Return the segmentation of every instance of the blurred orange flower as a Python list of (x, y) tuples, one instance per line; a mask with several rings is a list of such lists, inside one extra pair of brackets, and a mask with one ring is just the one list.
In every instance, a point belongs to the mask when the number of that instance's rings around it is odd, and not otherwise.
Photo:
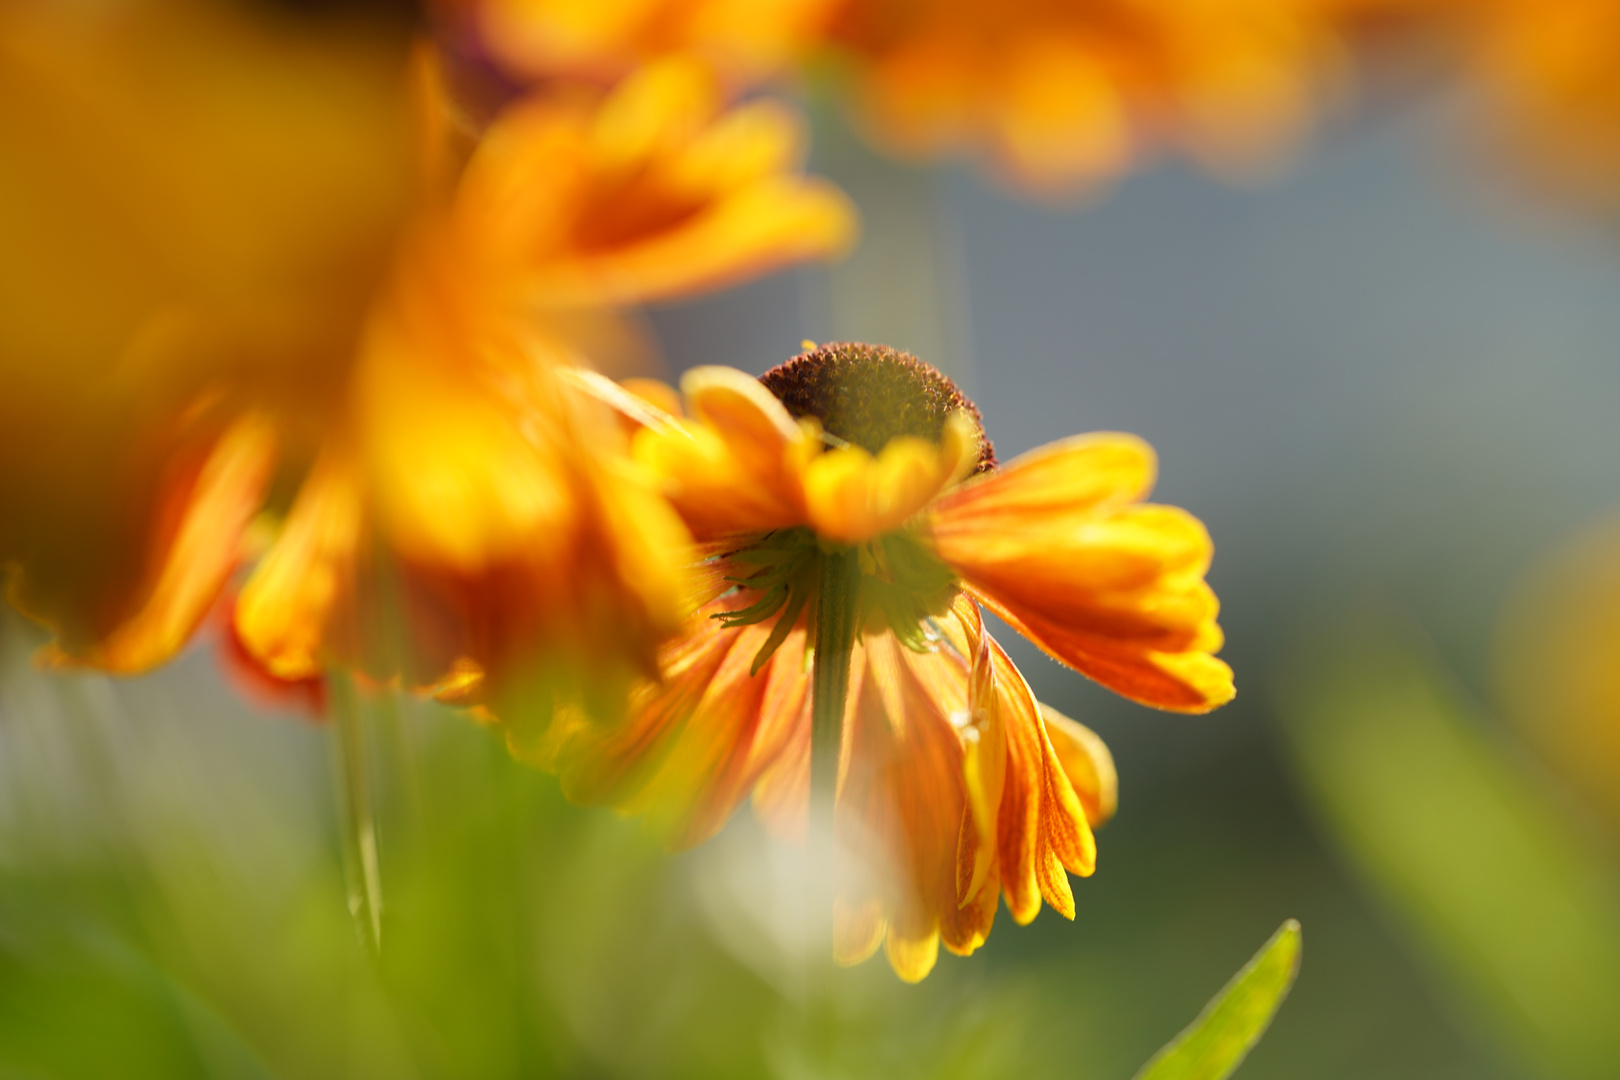
[(1062, 191), (1107, 179), (1132, 166), (1158, 142), (1177, 145), (1222, 171), (1245, 170), (1267, 163), (1295, 141), (1335, 63), (1333, 39), (1306, 6), (1267, 0), (1209, 0), (1170, 4), (1123, 0), (1014, 0), (989, 5), (965, 0), (847, 0), (828, 35), (847, 60), (856, 107), (879, 146), (910, 155), (987, 151), (1013, 180), (1037, 190)]
[(1484, 24), (1478, 63), (1489, 105), (1501, 117), (1514, 160), (1533, 180), (1558, 194), (1600, 207), (1620, 205), (1620, 67), (1615, 60), (1615, 43), (1620, 40), (1620, 6), (1609, 0), (1500, 0)]
[(1620, 198), (1620, 69), (1614, 62), (1614, 42), (1620, 39), (1620, 6), (1610, 0), (1314, 0), (1322, 14), (1350, 42), (1377, 60), (1378, 46), (1394, 45), (1409, 63), (1414, 59), (1462, 84), (1467, 100), (1480, 109), (1486, 130), (1513, 174), (1551, 195), (1601, 209), (1613, 207)]
[(641, 66), (676, 54), (699, 58), (733, 84), (753, 84), (781, 72), (817, 43), (822, 29), (839, 0), (439, 0), (439, 5), (450, 18), (471, 16), (483, 41), (505, 69), (515, 75), (532, 79), (564, 77), (610, 83)]
[(696, 844), (714, 833), (743, 798), (786, 834), (803, 833), (810, 796), (813, 700), (836, 656), (829, 621), (849, 621), (847, 686), (837, 774), (835, 829), (842, 842), (891, 872), (870, 885), (845, 887), (837, 902), (835, 951), (841, 962), (859, 962), (885, 941), (894, 970), (913, 981), (932, 969), (939, 944), (965, 955), (986, 939), (1001, 894), (1018, 923), (1030, 921), (1044, 900), (1072, 919), (1074, 905), (1065, 872), (1091, 874), (1096, 854), (1091, 828), (1113, 813), (1114, 779), (1109, 755), (1093, 734), (1037, 704), (1024, 679), (980, 623), (979, 606), (985, 604), (1053, 656), (1134, 700), (1181, 712), (1206, 712), (1233, 697), (1230, 669), (1212, 655), (1221, 645), (1216, 598), (1202, 579), (1212, 551), (1204, 527), (1182, 510), (1139, 503), (1153, 481), (1153, 453), (1129, 435), (1092, 435), (1055, 443), (998, 468), (973, 408), (941, 374), (902, 353), (861, 345), (835, 345), (801, 356), (756, 380), (727, 368), (697, 368), (682, 380), (690, 420), (644, 406), (635, 454), (665, 479), (667, 494), (711, 557), (699, 614), (662, 654), (662, 681), (643, 684), (622, 729), (561, 725), (537, 732), (513, 722), (508, 736), (519, 756), (560, 771), (569, 795), (649, 813), (677, 845)]
[(275, 482), (275, 460), (297, 456), (336, 399), (365, 304), (405, 206), (409, 156), (404, 87), (405, 29), (392, 24), (354, 24), (343, 29), (249, 16), (247, 8), (182, 0), (144, 0), (106, 5), (18, 4), (0, 8), (0, 309), (0, 558), (12, 602), (51, 627), (56, 639), (46, 659), (132, 673), (162, 662), (192, 634), (236, 564), (236, 544)]
[[(793, 117), (765, 103), (724, 111), (712, 75), (678, 62), (643, 70), (610, 93), (535, 95), (514, 104), (481, 139), (454, 127), (424, 48), (408, 87), (403, 36), (339, 48), (295, 22), (271, 24), (163, 3), (141, 8), (151, 21), (107, 27), (106, 43), (80, 27), (5, 22), (5, 78), (39, 94), (0, 116), (18, 156), (2, 210), (32, 242), (6, 254), (5, 407), (19, 417), (0, 450), (1, 546), (14, 600), (58, 632), (48, 659), (133, 673), (163, 661), (192, 634), (245, 552), (264, 556), (237, 602), (239, 642), (275, 676), (298, 680), (342, 662), (463, 697), (529, 648), (556, 648), (551, 670), (615, 671), (650, 666), (653, 644), (685, 611), (679, 572), (687, 533), (630, 456), (619, 421), (560, 374), (592, 360), (620, 305), (714, 288), (849, 245), (854, 215), (838, 191), (798, 174), (801, 137)], [(262, 505), (284, 506), (297, 490), (280, 528), (248, 529)], [(313, 76), (324, 76), (355, 99), (310, 94)], [(173, 133), (159, 121), (174, 98), (182, 121)], [(75, 369), (63, 376), (48, 361), (70, 349)]]
[[(796, 259), (836, 253), (850, 242), (854, 215), (836, 190), (796, 175), (798, 143), (792, 118), (765, 104), (722, 112), (712, 78), (694, 65), (673, 63), (645, 68), (604, 96), (534, 97), (511, 105), (484, 135), (443, 203), (424, 209), (367, 324), (345, 411), (276, 540), (239, 596), (236, 625), (242, 644), (279, 678), (308, 678), (336, 660), (437, 690), (450, 701), (501, 699), (504, 708), (549, 711), (552, 700), (588, 693), (606, 710), (629, 674), (654, 670), (654, 649), (685, 617), (687, 534), (644, 469), (633, 463), (616, 418), (562, 373), (591, 361), (576, 333), (611, 305), (682, 295), (752, 276)], [(375, 570), (385, 573), (394, 610), (376, 594)], [(376, 651), (396, 624), (391, 656)]]
[(1244, 172), (1268, 164), (1291, 146), (1337, 68), (1337, 42), (1326, 11), (1309, 4), (1261, 0), (1199, 0), (1195, 3), (1157, 4), (1134, 0), (1017, 0), (993, 5), (960, 0), (440, 0), (449, 17), (472, 22), (482, 44), (510, 74), (525, 80), (574, 79), (610, 82), (649, 60), (678, 54), (701, 59), (737, 88), (797, 75), (817, 66), (847, 84), (863, 127), (881, 149), (906, 156), (987, 153), (1013, 181), (1037, 191), (1068, 192), (1116, 176), (1161, 143), (1177, 145), (1219, 170)]

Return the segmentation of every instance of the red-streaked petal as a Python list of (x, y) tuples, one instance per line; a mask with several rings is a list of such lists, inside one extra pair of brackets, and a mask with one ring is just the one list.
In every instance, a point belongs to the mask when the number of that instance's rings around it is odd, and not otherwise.
[(1219, 629), (1209, 624), (1181, 652), (1161, 651), (1144, 644), (1066, 628), (1013, 611), (990, 594), (972, 590), (978, 599), (1043, 650), (1091, 678), (1130, 699), (1170, 711), (1203, 714), (1231, 700), (1235, 694), (1231, 668), (1210, 654), (1220, 645)]

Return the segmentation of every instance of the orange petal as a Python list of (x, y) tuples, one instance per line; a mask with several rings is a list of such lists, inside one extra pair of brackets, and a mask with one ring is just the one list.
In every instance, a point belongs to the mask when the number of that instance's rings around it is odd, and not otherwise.
[(840, 257), (853, 246), (859, 227), (854, 205), (836, 186), (811, 178), (779, 177), (753, 183), (715, 200), (676, 229), (670, 229), (608, 253), (560, 261), (530, 279), (533, 294), (555, 302), (622, 304), (675, 299), (740, 283), (796, 263)]
[(1205, 713), (1229, 701), (1235, 696), (1231, 667), (1209, 654), (1219, 643), (1218, 630), (1203, 628), (1183, 652), (1160, 651), (1138, 643), (1073, 630), (1018, 613), (998, 602), (994, 596), (974, 590), (974, 595), (1010, 625), (1049, 654), (1127, 698), (1162, 709), (1188, 713)]
[(899, 976), (914, 981), (927, 974), (937, 956), (941, 919), (957, 908), (955, 881), (958, 837), (963, 809), (960, 747), (949, 719), (936, 708), (933, 693), (925, 687), (926, 672), (936, 671), (927, 658), (904, 652), (891, 634), (863, 637), (866, 676), (847, 722), (847, 766), (836, 809), (840, 841), (869, 867), (883, 899), (888, 955)]
[(140, 673), (168, 659), (186, 643), (219, 595), (238, 560), (241, 541), (251, 519), (257, 513), (273, 467), (276, 438), (267, 421), (251, 415), (239, 420), (218, 439), (188, 491), (179, 524), (164, 548), (155, 580), (142, 606), (85, 656), (69, 655), (48, 647), (39, 657), (45, 665), (63, 667), (87, 665), (122, 674)]
[(342, 594), (352, 589), (362, 525), (360, 496), (351, 461), (331, 452), (318, 462), (302, 486), (281, 532), (240, 593), (235, 610), (235, 628), (244, 648), (277, 678), (294, 680), (321, 676), (327, 663), (326, 639)]
[[(994, 705), (975, 706), (1000, 710), (1007, 747), (1007, 767), (998, 819), (996, 862), (1008, 905), (1016, 921), (1027, 924), (1038, 913), (1042, 897), (1067, 917), (1073, 918), (1073, 899), (1064, 870), (1084, 875), (1092, 872), (1095, 864), (1095, 844), (1083, 808), (1046, 734), (1039, 708), (1026, 682), (1001, 647), (983, 631), (971, 601), (963, 596), (953, 605), (970, 647), (987, 654), (987, 673), (974, 680), (981, 694), (989, 693)], [(976, 894), (967, 890), (963, 899), (970, 902)]]
[(959, 575), (973, 593), (1051, 655), (1137, 701), (1180, 711), (1204, 712), (1231, 698), (1230, 670), (1210, 655), (1219, 648), (1218, 603), (1203, 579), (1213, 550), (1206, 531), (1197, 519), (1177, 508), (1127, 503), (1147, 490), (1153, 463), (1146, 446), (1124, 436), (1090, 436), (1049, 446), (1010, 464), (1001, 474), (969, 483), (937, 500), (930, 520), (936, 554)]
[(565, 792), (580, 802), (609, 802), (631, 813), (644, 814), (671, 846), (686, 848), (716, 833), (784, 747), (808, 691), (808, 676), (802, 665), (802, 629), (798, 654), (784, 644), (757, 676), (749, 674), (753, 659), (771, 629), (767, 623), (729, 629), (708, 616), (749, 602), (738, 593), (711, 604), (688, 623), (688, 633), (665, 649), (662, 666), (665, 681), (643, 685), (633, 700), (628, 721), (618, 728), (582, 730), (557, 758)]
[(695, 421), (660, 430), (645, 429), (637, 433), (633, 446), (636, 458), (662, 479), (667, 496), (700, 540), (733, 533), (788, 527), (805, 522), (801, 476), (804, 463), (819, 450), (805, 431), (757, 380), (733, 368), (707, 367), (689, 370), (681, 383)]
[[(1000, 900), (1001, 888), (996, 861), (992, 858), (989, 864), (989, 871), (975, 893), (970, 893), (954, 910), (942, 913), (941, 924), (942, 941), (946, 948), (959, 955), (969, 955), (988, 938)], [(970, 816), (964, 813), (960, 834), (958, 856), (958, 883), (970, 879), (978, 863), (981, 844), (978, 832)], [(987, 846), (994, 851), (993, 836)]]
[(1155, 480), (1156, 459), (1151, 446), (1133, 435), (1109, 433), (1077, 435), (1037, 448), (943, 496), (936, 505), (936, 514), (956, 528), (990, 532), (1044, 515), (1136, 501), (1146, 495)]

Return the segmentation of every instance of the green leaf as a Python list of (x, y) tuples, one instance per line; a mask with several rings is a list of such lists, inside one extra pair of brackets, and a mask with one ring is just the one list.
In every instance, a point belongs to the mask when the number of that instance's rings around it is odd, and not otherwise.
[(1291, 919), (1285, 922), (1264, 946), (1188, 1026), (1137, 1073), (1135, 1080), (1222, 1080), (1232, 1074), (1264, 1032), (1292, 986), (1298, 971), (1301, 946), (1300, 923)]

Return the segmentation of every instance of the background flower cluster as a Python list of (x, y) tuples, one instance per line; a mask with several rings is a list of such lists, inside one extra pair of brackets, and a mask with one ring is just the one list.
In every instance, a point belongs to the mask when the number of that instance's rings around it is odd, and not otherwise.
[[(1620, 9), (1605, 0), (1096, 0), (985, 5), (944, 0), (448, 0), (422, 7), (183, 0), (29, 1), (0, 13), (0, 552), (8, 599), (0, 696), (0, 958), (0, 1063), (25, 1075), (220, 1074), (536, 1075), (979, 1074), (1122, 1075), (1148, 1056), (1286, 914), (1327, 929), (1293, 1022), (1259, 1050), (1244, 1075), (1602, 1075), (1616, 1048), (1601, 1019), (1620, 998), (1620, 935), (1612, 893), (1616, 720), (1606, 680), (1614, 539), (1600, 529), (1525, 579), (1535, 560), (1613, 504), (1613, 252), (1600, 237), (1620, 191)], [(665, 862), (633, 827), (569, 807), (481, 731), (440, 708), (619, 699), (691, 609), (679, 571), (686, 530), (627, 451), (633, 436), (581, 371), (626, 381), (719, 362), (758, 372), (798, 351), (800, 338), (867, 338), (914, 349), (976, 393), (1005, 457), (1079, 429), (1139, 430), (1167, 460), (1166, 497), (1204, 517), (1223, 547), (1214, 582), (1253, 702), (1197, 723), (1131, 714), (1011, 644), (1037, 693), (1102, 732), (1120, 759), (1127, 813), (1106, 835), (1104, 874), (1077, 891), (1081, 927), (1037, 926), (910, 999), (864, 968), (811, 1008), (790, 901), (802, 883), (740, 822), (707, 851)], [(322, 716), (361, 685), (393, 948), (374, 966), (339, 903), (346, 829), (324, 776), (328, 734), (247, 711)]]

